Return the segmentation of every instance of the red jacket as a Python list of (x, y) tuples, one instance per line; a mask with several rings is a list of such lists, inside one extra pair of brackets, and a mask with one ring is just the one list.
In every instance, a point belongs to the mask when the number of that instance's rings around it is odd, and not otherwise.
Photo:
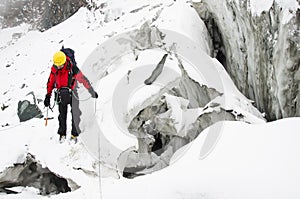
[(63, 87), (68, 87), (69, 71), (70, 73), (72, 69), (72, 79), (70, 87), (73, 91), (76, 85), (76, 81), (74, 80), (77, 80), (84, 85), (85, 88), (89, 89), (91, 88), (91, 84), (88, 80), (78, 68), (77, 66), (73, 66), (71, 62), (69, 57), (67, 57), (66, 62), (63, 67), (64, 68), (58, 69), (54, 64), (51, 68), (51, 72), (47, 83), (47, 95), (51, 96), (51, 95), (53, 88), (55, 88), (59, 89)]

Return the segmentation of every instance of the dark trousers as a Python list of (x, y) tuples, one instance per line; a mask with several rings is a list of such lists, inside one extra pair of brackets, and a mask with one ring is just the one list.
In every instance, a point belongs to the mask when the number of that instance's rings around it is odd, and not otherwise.
[(59, 90), (58, 95), (58, 99), (59, 117), (58, 115), (59, 125), (58, 134), (61, 135), (66, 135), (67, 127), (67, 117), (68, 105), (72, 106), (71, 107), (72, 123), (72, 127), (71, 134), (74, 136), (78, 136), (80, 132), (79, 125), (81, 112), (79, 109), (79, 101), (75, 98), (73, 96), (71, 91), (67, 88), (63, 88)]

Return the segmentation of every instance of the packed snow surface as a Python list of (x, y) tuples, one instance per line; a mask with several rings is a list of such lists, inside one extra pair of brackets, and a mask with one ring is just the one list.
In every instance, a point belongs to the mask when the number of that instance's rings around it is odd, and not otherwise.
[[(37, 161), (57, 174), (76, 183), (80, 188), (68, 193), (48, 196), (46, 198), (70, 198), (74, 199), (93, 198), (156, 198), (160, 199), (171, 198), (218, 198), (222, 199), (259, 198), (300, 198), (300, 168), (300, 135), (298, 130), (300, 126), (300, 118), (285, 119), (270, 123), (265, 123), (260, 114), (252, 105), (250, 101), (238, 91), (223, 67), (218, 61), (209, 57), (209, 38), (202, 21), (198, 19), (195, 11), (184, 1), (129, 1), (109, 1), (105, 15), (93, 13), (83, 8), (66, 21), (44, 32), (30, 31), (27, 25), (0, 30), (0, 57), (1, 69), (0, 106), (9, 106), (0, 111), (0, 171), (24, 161), (28, 153), (34, 155)], [(54, 52), (60, 49), (61, 45), (75, 49), (77, 64), (82, 67), (88, 56), (104, 42), (117, 35), (140, 28), (146, 22), (160, 15), (153, 24), (164, 30), (172, 29), (188, 41), (196, 44), (200, 50), (198, 55), (206, 65), (200, 67), (204, 71), (210, 71), (207, 67), (213, 68), (216, 73), (210, 75), (218, 77), (221, 82), (214, 82), (204, 76), (187, 60), (183, 60), (186, 71), (198, 82), (223, 89), (225, 101), (216, 101), (228, 109), (235, 110), (245, 116), (245, 121), (253, 124), (238, 122), (219, 122), (203, 131), (195, 140), (175, 153), (169, 167), (151, 174), (131, 179), (123, 178), (116, 165), (117, 152), (101, 148), (105, 153), (100, 158), (101, 165), (84, 141), (79, 136), (79, 142), (75, 145), (67, 141), (60, 145), (56, 132), (58, 125), (57, 119), (58, 111), (56, 106), (49, 116), (55, 120), (49, 120), (46, 128), (44, 119), (33, 119), (23, 123), (18, 122), (17, 105), (20, 100), (28, 99), (33, 102), (32, 95), (26, 95), (33, 91), (38, 101), (39, 108), (46, 114), (46, 110), (42, 102), (46, 93), (46, 84), (52, 62), (51, 59)], [(117, 126), (112, 114), (112, 99), (114, 90), (128, 72), (142, 66), (152, 65), (151, 71), (165, 52), (153, 49), (139, 52), (139, 60), (135, 61), (135, 53), (131, 53), (115, 59), (110, 65), (109, 74), (101, 79), (97, 85), (93, 85), (99, 94), (99, 100), (89, 99), (85, 102), (92, 104), (95, 111), (94, 117), (104, 133), (108, 146), (113, 146), (121, 151), (137, 145), (135, 137), (125, 133)], [(184, 110), (180, 109), (188, 103), (183, 99), (179, 100), (167, 95), (167, 102), (172, 111), (171, 117), (175, 120), (177, 129), (184, 128), (195, 119), (200, 109)], [(156, 86), (146, 88), (141, 86), (128, 103), (128, 110), (141, 105), (158, 90)], [(12, 189), (21, 193), (12, 195), (0, 194), (0, 198), (28, 199), (45, 197), (37, 194), (38, 191), (31, 187), (16, 187)], [(261, 2), (252, 0), (250, 5), (258, 13), (270, 6), (270, 1)], [(166, 60), (166, 65), (176, 74), (181, 74), (174, 56)], [(292, 1), (278, 1), (289, 8), (294, 5)], [(185, 22), (187, 17), (191, 19), (190, 27)], [(170, 78), (170, 82), (176, 79), (176, 76)], [(168, 77), (163, 72), (161, 77)], [(124, 84), (120, 88), (126, 88)]]

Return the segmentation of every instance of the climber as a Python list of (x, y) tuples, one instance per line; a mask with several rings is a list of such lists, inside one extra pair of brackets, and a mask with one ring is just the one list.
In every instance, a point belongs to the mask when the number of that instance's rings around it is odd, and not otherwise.
[(60, 143), (64, 142), (66, 138), (67, 122), (66, 123), (67, 115), (68, 103), (71, 106), (72, 120), (71, 141), (77, 143), (77, 138), (80, 133), (79, 124), (81, 112), (79, 109), (79, 102), (77, 97), (76, 99), (76, 89), (74, 89), (77, 81), (83, 84), (84, 86), (89, 92), (93, 98), (98, 98), (98, 94), (93, 88), (88, 80), (79, 69), (76, 65), (76, 62), (74, 56), (74, 50), (67, 48), (66, 49), (62, 48), (62, 49), (54, 54), (53, 59), (53, 64), (47, 84), (47, 93), (45, 97), (44, 103), (45, 107), (50, 107), (50, 100), (53, 88), (56, 88), (55, 96), (55, 100), (58, 104), (59, 114), (58, 118), (59, 122), (59, 126), (58, 130), (59, 138)]

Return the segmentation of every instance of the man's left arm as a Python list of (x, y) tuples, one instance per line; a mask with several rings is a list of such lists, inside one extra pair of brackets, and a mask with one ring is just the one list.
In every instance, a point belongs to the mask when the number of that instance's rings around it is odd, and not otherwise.
[(77, 69), (76, 80), (78, 80), (78, 82), (82, 83), (84, 86), (89, 92), (93, 98), (98, 98), (98, 95), (96, 91), (94, 90), (89, 81), (83, 73), (76, 67)]

